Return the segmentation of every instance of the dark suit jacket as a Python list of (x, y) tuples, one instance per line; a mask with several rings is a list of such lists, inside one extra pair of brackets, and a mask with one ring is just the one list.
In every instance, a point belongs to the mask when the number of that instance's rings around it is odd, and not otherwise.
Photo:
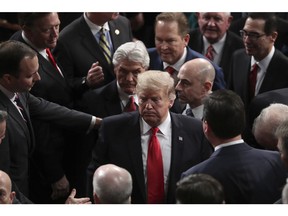
[[(246, 106), (250, 103), (249, 98), (249, 74), (251, 66), (251, 56), (246, 55), (245, 49), (241, 49), (234, 52), (232, 59), (232, 66), (230, 75), (228, 83), (228, 88), (234, 91), (241, 97), (243, 101)], [(275, 52), (267, 69), (265, 77), (259, 91), (259, 94), (268, 91), (283, 88), (288, 88), (288, 58), (279, 51), (280, 50), (275, 49)]]
[[(67, 132), (58, 126), (46, 122), (40, 121), (36, 119), (32, 119), (32, 123), (35, 134), (35, 142), (37, 143), (35, 151), (35, 162), (40, 164), (36, 167), (40, 167), (42, 173), (45, 177), (41, 181), (42, 183), (46, 182), (50, 185), (61, 178), (65, 174), (63, 164), (63, 153), (65, 150), (65, 135)], [(73, 108), (73, 103), (72, 90), (64, 77), (62, 77), (58, 70), (36, 50), (39, 62), (39, 68), (38, 72), (41, 77), (41, 80), (37, 81), (30, 92), (35, 96), (40, 97), (51, 102), (70, 108)], [(35, 49), (26, 43), (22, 37), (22, 31), (20, 30), (13, 35), (11, 39), (19, 41), (29, 46), (33, 49)], [(61, 65), (57, 65), (61, 68)]]
[[(90, 29), (85, 21), (83, 14), (82, 16), (77, 19), (67, 26), (61, 31), (57, 45), (53, 52), (57, 58), (64, 70), (75, 91), (79, 95), (88, 89), (81, 84), (82, 78), (86, 76), (89, 69), (91, 68), (92, 64), (98, 61), (103, 70), (105, 80), (104, 85), (115, 79), (115, 77), (112, 65), (108, 65), (107, 61), (100, 47)], [(118, 47), (124, 43), (132, 41), (133, 37), (132, 36), (130, 24), (128, 19), (120, 15), (119, 18), (110, 22), (109, 20), (110, 34), (115, 52)], [(120, 33), (116, 35), (115, 31)]]
[(117, 88), (116, 80), (115, 80), (110, 83), (100, 88), (96, 89), (86, 92), (83, 96), (83, 101), (84, 111), (98, 117), (104, 118), (105, 117), (122, 113), (122, 107), (121, 109), (119, 94)]
[[(135, 112), (125, 113), (105, 118), (102, 123), (99, 134), (99, 138), (94, 150), (93, 151), (92, 160), (88, 168), (88, 179), (90, 179), (90, 187), (94, 171), (101, 165), (109, 163), (115, 164), (126, 169), (131, 173), (133, 181), (132, 203), (146, 203), (146, 189), (144, 177), (142, 157), (141, 139), (139, 118), (140, 118), (139, 114), (136, 110)], [(175, 193), (176, 183), (179, 179), (182, 172), (192, 165), (194, 165), (208, 158), (211, 153), (212, 148), (208, 143), (203, 133), (201, 121), (185, 116), (179, 114), (171, 113), (172, 129), (172, 145), (171, 160), (168, 189), (166, 203), (175, 203)]]
[[(163, 66), (163, 62), (160, 57), (156, 49), (157, 48), (149, 48), (148, 51), (150, 59), (150, 64), (149, 69), (152, 70), (164, 70)], [(224, 75), (222, 69), (218, 66), (212, 62), (211, 63), (213, 64), (215, 71), (215, 78), (213, 88), (213, 90), (222, 89), (226, 88), (226, 84), (224, 79)], [(188, 47), (187, 48), (187, 55), (185, 61), (186, 62), (193, 59), (198, 58), (204, 58), (208, 60), (206, 57), (199, 53), (195, 51)]]
[(249, 146), (245, 143), (234, 145), (228, 147), (224, 147), (216, 151), (205, 161), (191, 168), (182, 174), (182, 178), (190, 174), (199, 173), (209, 174), (218, 180), (223, 186), (225, 194), (225, 201), (229, 204), (272, 204), (281, 197), (281, 190), (286, 180), (286, 170), (278, 152), (255, 149)]
[[(228, 31), (227, 32), (226, 39), (224, 45), (221, 58), (219, 65), (223, 70), (224, 76), (224, 78), (227, 84), (228, 79), (228, 75), (230, 72), (230, 68), (231, 58), (234, 51), (238, 49), (244, 48), (243, 40), (239, 36), (232, 32)], [(198, 28), (190, 32), (190, 40), (188, 46), (194, 50), (200, 53), (203, 53), (204, 45), (203, 40), (203, 36)]]
[(30, 117), (46, 121), (52, 122), (61, 126), (64, 127), (75, 130), (85, 131), (89, 128), (91, 121), (91, 115), (74, 111), (34, 96), (28, 93), (23, 93), (19, 94), (20, 100), (24, 107), (24, 112), (28, 115), (27, 124), (26, 124), (17, 109), (9, 99), (0, 90), (0, 109), (7, 111), (8, 115), (7, 124), (7, 129), (5, 137), (0, 146), (0, 169), (8, 173), (12, 180), (18, 187), (21, 192), (28, 196), (28, 186), (29, 164), (29, 159), (35, 147), (34, 134), (31, 124)]

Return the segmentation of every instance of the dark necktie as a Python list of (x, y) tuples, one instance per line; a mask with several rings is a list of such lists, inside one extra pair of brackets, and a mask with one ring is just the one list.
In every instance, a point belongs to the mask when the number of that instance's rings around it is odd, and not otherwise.
[(99, 44), (107, 61), (109, 65), (110, 63), (111, 65), (111, 52), (109, 44), (105, 35), (104, 29), (102, 28), (99, 33), (100, 33)]
[(129, 99), (128, 103), (125, 105), (127, 106), (125, 106), (123, 111), (126, 112), (130, 112), (135, 111), (137, 110), (137, 106), (136, 106), (134, 97), (132, 96), (130, 96)]
[(255, 90), (257, 79), (257, 75), (259, 67), (256, 63), (252, 66), (252, 68), (249, 75), (249, 85), (250, 99), (252, 99), (255, 95)]
[(154, 127), (150, 129), (152, 133), (150, 139), (148, 147), (147, 169), (147, 193), (148, 195), (147, 200), (148, 204), (159, 204), (164, 203), (165, 196), (164, 187), (164, 180), (163, 163), (161, 149), (159, 141), (156, 135), (159, 129), (160, 128)]
[(165, 68), (165, 72), (166, 70), (172, 77), (175, 71), (176, 71), (173, 67), (169, 66)]
[(189, 109), (185, 109), (187, 110), (185, 111), (187, 116), (194, 117), (194, 115), (191, 108), (187, 108)]
[(214, 49), (212, 45), (210, 44), (208, 48), (207, 49), (205, 56), (210, 60), (213, 61), (214, 57), (214, 52), (213, 54)]
[(20, 101), (18, 94), (15, 94), (14, 101), (15, 102), (18, 109), (19, 110), (24, 121), (27, 122), (28, 117), (25, 111), (24, 112), (24, 108), (21, 102)]

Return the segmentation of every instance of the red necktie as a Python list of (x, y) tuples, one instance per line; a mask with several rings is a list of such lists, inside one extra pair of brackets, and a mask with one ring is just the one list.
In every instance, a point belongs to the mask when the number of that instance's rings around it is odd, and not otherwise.
[(123, 111), (125, 112), (129, 112), (136, 111), (137, 109), (135, 102), (135, 100), (133, 96), (131, 96), (130, 95), (129, 100), (126, 106), (125, 106)]
[(165, 68), (165, 72), (166, 70), (172, 77), (175, 71), (176, 71), (173, 67), (169, 66)]
[(147, 191), (148, 195), (147, 200), (148, 204), (159, 204), (164, 203), (165, 194), (164, 189), (164, 182), (163, 163), (161, 150), (159, 140), (158, 140), (156, 135), (159, 129), (160, 128), (154, 127), (152, 128), (151, 129), (152, 133), (150, 139), (148, 147), (147, 171)]
[(46, 52), (49, 60), (53, 66), (57, 69), (58, 72), (59, 70), (57, 66), (56, 62), (49, 48), (46, 48)]
[(252, 66), (252, 68), (249, 75), (249, 84), (250, 98), (252, 99), (255, 95), (255, 90), (257, 79), (257, 74), (259, 67), (256, 63)]
[(214, 52), (214, 49), (212, 45), (208, 45), (210, 46), (207, 48), (207, 51), (205, 55), (209, 60), (213, 61), (214, 57), (213, 50)]

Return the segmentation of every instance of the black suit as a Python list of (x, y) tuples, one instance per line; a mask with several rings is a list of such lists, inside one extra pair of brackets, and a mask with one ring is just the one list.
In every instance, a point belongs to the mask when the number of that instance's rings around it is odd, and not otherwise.
[[(90, 186), (91, 188), (92, 177), (95, 170), (101, 165), (109, 163), (115, 164), (126, 169), (131, 173), (133, 181), (132, 203), (147, 203), (146, 196), (146, 189), (144, 177), (142, 155), (139, 113), (137, 112), (125, 113), (109, 117), (103, 119), (99, 134), (99, 138), (92, 155), (92, 160), (88, 168), (88, 181), (90, 178)], [(172, 141), (171, 160), (168, 184), (167, 197), (166, 203), (175, 203), (175, 193), (176, 183), (179, 179), (182, 172), (192, 165), (194, 165), (208, 158), (211, 153), (212, 149), (205, 137), (203, 133), (201, 121), (179, 114), (171, 113), (172, 135)], [(90, 194), (92, 189), (90, 188)]]
[[(105, 78), (104, 85), (115, 79), (113, 68), (113, 64), (109, 65), (98, 43), (87, 24), (84, 18), (84, 14), (67, 26), (61, 31), (57, 45), (53, 52), (63, 68), (78, 97), (82, 95), (80, 94), (87, 90), (87, 86), (81, 84), (82, 82), (82, 78), (86, 76), (89, 69), (91, 68), (92, 64), (98, 61), (103, 70)], [(116, 20), (109, 21), (110, 33), (114, 50), (115, 51), (118, 47), (124, 43), (132, 41), (133, 37), (132, 36), (130, 24), (128, 19), (120, 15)]]
[(27, 116), (27, 122), (26, 124), (15, 106), (13, 104), (1, 90), (0, 92), (0, 109), (8, 112), (7, 129), (5, 138), (0, 146), (0, 169), (9, 174), (13, 182), (15, 182), (21, 192), (28, 196), (29, 161), (35, 147), (34, 134), (30, 119), (30, 115), (33, 118), (51, 122), (76, 131), (85, 131), (89, 128), (91, 121), (91, 115), (74, 111), (58, 105), (36, 97), (28, 93), (23, 93), (19, 94), (20, 100), (24, 107), (24, 111)]
[[(234, 91), (241, 97), (243, 101), (246, 106), (250, 103), (249, 98), (249, 81), (248, 79), (251, 66), (251, 56), (246, 55), (245, 49), (241, 49), (234, 52), (232, 59), (232, 66), (230, 75), (228, 83), (228, 88)], [(279, 51), (280, 50), (275, 49), (275, 52), (272, 58), (268, 67), (262, 84), (259, 90), (259, 94), (268, 91), (283, 88), (288, 88), (288, 58)]]
[[(222, 52), (222, 54), (219, 65), (222, 69), (224, 74), (224, 77), (227, 84), (228, 79), (228, 75), (230, 72), (230, 68), (231, 58), (234, 51), (238, 49), (244, 48), (243, 40), (239, 36), (232, 32), (228, 31), (227, 32), (227, 33)], [(196, 29), (190, 32), (190, 40), (188, 46), (194, 50), (200, 53), (205, 54), (204, 49), (203, 35), (201, 33), (199, 29)]]

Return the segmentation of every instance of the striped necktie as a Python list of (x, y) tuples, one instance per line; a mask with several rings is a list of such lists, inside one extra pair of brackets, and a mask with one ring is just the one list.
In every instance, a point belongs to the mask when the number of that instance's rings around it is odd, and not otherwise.
[(110, 66), (111, 63), (111, 52), (109, 44), (105, 35), (105, 32), (103, 28), (98, 32), (100, 33), (99, 44), (107, 61)]
[(214, 52), (213, 54), (214, 50), (214, 49), (212, 45), (209, 45), (208, 49), (207, 47), (207, 51), (205, 55), (209, 60), (213, 61), (214, 57)]

